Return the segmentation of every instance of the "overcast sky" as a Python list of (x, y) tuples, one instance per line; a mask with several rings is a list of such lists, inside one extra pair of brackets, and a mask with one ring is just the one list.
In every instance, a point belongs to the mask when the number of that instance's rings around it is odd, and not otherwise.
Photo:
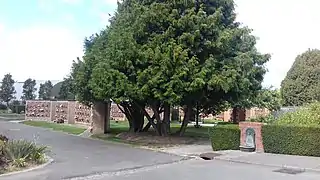
[[(73, 59), (82, 55), (82, 42), (85, 36), (97, 32), (105, 26), (108, 18), (107, 13), (113, 12), (116, 7), (116, 0), (9, 0), (0, 0), (0, 77), (7, 73), (11, 73), (17, 81), (23, 81), (30, 77), (39, 80), (62, 80), (64, 76), (68, 73)], [(267, 65), (269, 71), (265, 77), (264, 86), (272, 85), (278, 88), (282, 80), (291, 66), (296, 56), (310, 48), (320, 48), (320, 27), (319, 23), (320, 17), (320, 0), (236, 0), (237, 6), (238, 20), (253, 29), (255, 34), (259, 39), (257, 46), (260, 51), (264, 53), (269, 53), (273, 56), (271, 60)]]

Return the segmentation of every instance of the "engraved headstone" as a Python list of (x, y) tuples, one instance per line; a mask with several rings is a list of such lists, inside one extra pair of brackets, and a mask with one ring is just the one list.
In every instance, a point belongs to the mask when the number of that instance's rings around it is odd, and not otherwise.
[(255, 148), (256, 144), (255, 146), (255, 132), (253, 128), (248, 128), (246, 131), (245, 145), (246, 147), (250, 147)]

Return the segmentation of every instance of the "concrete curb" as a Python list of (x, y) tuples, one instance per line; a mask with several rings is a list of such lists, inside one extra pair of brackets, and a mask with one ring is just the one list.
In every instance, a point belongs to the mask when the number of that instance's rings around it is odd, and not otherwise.
[(16, 123), (21, 123), (29, 120), (11, 120), (7, 122)]
[(46, 155), (47, 162), (45, 163), (31, 168), (25, 169), (18, 171), (11, 172), (3, 174), (0, 175), (0, 179), (2, 177), (14, 176), (15, 175), (24, 173), (36, 170), (41, 169), (50, 164), (55, 161), (50, 157)]
[(214, 159), (217, 160), (231, 162), (235, 163), (248, 164), (253, 165), (264, 166), (278, 168), (284, 168), (297, 169), (305, 171), (320, 173), (320, 169), (309, 168), (305, 168), (293, 166), (288, 166), (284, 164), (285, 165), (272, 164), (268, 164), (253, 162), (248, 161), (236, 160), (228, 158), (215, 157)]

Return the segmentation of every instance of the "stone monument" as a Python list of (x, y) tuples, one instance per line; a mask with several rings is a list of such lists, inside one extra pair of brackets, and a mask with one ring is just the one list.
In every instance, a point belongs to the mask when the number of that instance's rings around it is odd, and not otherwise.
[(249, 127), (249, 128), (246, 129), (245, 134), (245, 144), (244, 146), (240, 146), (240, 150), (246, 152), (254, 152), (256, 149), (255, 137), (255, 133), (254, 129)]

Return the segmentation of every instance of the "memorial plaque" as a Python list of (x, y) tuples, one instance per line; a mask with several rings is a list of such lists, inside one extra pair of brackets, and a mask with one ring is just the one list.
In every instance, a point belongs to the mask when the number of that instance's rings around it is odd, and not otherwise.
[(250, 147), (255, 148), (256, 144), (255, 146), (255, 132), (253, 128), (247, 128), (246, 132), (245, 145), (246, 147)]

